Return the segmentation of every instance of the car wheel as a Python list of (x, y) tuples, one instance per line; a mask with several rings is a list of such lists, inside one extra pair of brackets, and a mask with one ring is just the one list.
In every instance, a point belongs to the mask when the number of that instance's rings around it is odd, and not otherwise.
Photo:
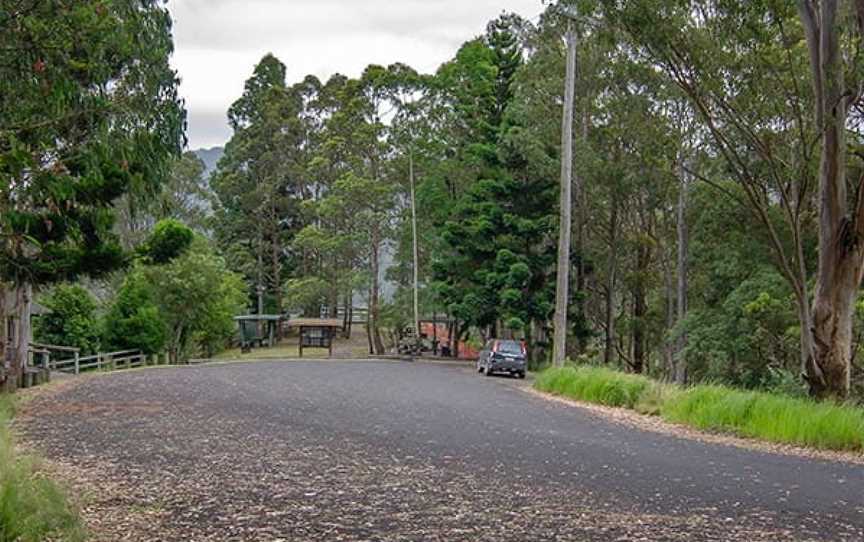
[(523, 370), (522, 372), (519, 372), (517, 376), (518, 376), (519, 379), (524, 379), (526, 378), (526, 374)]

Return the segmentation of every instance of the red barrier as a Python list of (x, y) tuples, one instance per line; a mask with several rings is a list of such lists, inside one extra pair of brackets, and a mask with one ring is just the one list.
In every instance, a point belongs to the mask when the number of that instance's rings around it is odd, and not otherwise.
[[(450, 348), (450, 343), (447, 325), (442, 323), (436, 324), (429, 322), (423, 322), (420, 327), (421, 335), (425, 336), (431, 342), (436, 335), (440, 354), (441, 348)], [(476, 360), (479, 355), (479, 351), (469, 345), (464, 341), (459, 341), (459, 359), (472, 360)]]

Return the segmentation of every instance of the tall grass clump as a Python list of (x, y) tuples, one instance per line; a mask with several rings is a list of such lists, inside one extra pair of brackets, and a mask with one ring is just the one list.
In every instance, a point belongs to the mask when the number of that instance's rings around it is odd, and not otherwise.
[(774, 442), (832, 450), (864, 451), (864, 409), (830, 403), (818, 403), (809, 399), (792, 397), (761, 392), (750, 392), (718, 386), (697, 386), (684, 391), (668, 401), (662, 408), (662, 414), (667, 420), (687, 424), (702, 429), (730, 432), (743, 436)]
[(0, 542), (36, 542), (51, 537), (70, 541), (83, 540), (84, 536), (78, 517), (68, 504), (62, 491), (51, 481), (37, 473), (32, 459), (21, 457), (16, 454), (14, 442), (9, 426), (14, 412), (14, 403), (12, 397), (0, 395)]
[(674, 422), (687, 424), (700, 429), (712, 431), (737, 431), (747, 423), (758, 395), (753, 392), (732, 390), (721, 386), (709, 385), (704, 385), (685, 390), (672, 399), (665, 401), (660, 410), (661, 415), (666, 419)]
[(634, 408), (642, 395), (653, 383), (647, 378), (640, 376), (627, 374), (599, 367), (581, 366), (550, 369), (540, 374), (537, 379), (535, 385), (539, 390), (584, 401), (615, 407)]
[(634, 409), (644, 414), (659, 415), (669, 421), (708, 431), (726, 433), (778, 443), (841, 451), (864, 451), (864, 408), (829, 403), (819, 403), (809, 399), (773, 393), (742, 390), (716, 385), (702, 385), (685, 388), (603, 368), (581, 366), (547, 370), (537, 377), (535, 387), (539, 390), (583, 401), (618, 407)]

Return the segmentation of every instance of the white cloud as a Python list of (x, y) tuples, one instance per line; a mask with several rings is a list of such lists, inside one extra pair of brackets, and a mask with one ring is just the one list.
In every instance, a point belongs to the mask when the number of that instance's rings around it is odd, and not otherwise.
[(222, 144), (231, 136), (225, 120), (226, 110), (240, 94), (254, 66), (265, 53), (272, 52), (287, 65), (289, 82), (298, 81), (310, 73), (324, 79), (337, 72), (356, 77), (367, 64), (405, 63), (428, 73), (453, 56), (461, 43), (483, 32), (486, 23), (506, 9), (533, 19), (543, 8), (539, 0), (172, 0), (168, 5), (174, 19), (176, 52), (173, 61), (182, 78), (181, 91), (189, 110), (189, 135), (191, 148)]

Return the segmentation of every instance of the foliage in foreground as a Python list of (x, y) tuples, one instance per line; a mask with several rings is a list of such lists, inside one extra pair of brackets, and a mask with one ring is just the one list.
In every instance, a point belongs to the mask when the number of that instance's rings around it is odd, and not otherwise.
[(17, 456), (9, 427), (13, 411), (12, 397), (0, 395), (0, 542), (35, 542), (59, 536), (64, 540), (84, 540), (84, 535), (77, 515), (67, 502), (64, 493), (54, 483), (37, 473), (32, 459)]
[(742, 390), (716, 385), (702, 385), (684, 389), (673, 385), (654, 381), (646, 377), (622, 373), (605, 368), (580, 366), (548, 369), (538, 376), (534, 386), (539, 390), (570, 398), (609, 406), (630, 408), (648, 414), (659, 415), (668, 421), (687, 425), (703, 430), (727, 433), (773, 442), (831, 450), (864, 451), (864, 409), (830, 403), (818, 403), (811, 400), (763, 392)]

